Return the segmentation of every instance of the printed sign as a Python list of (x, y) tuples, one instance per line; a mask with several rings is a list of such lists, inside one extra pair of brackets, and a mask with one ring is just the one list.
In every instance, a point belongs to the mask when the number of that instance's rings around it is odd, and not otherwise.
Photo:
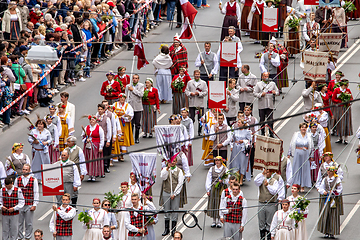
[(315, 52), (309, 51), (305, 51), (304, 54), (304, 68), (303, 72), (306, 78), (310, 78), (309, 79), (314, 81), (319, 80), (325, 80), (326, 78), (327, 67), (328, 59), (328, 53), (324, 52), (318, 52), (320, 51)]
[[(338, 56), (340, 51), (343, 34), (341, 33), (321, 33), (319, 39), (319, 51), (324, 52), (329, 52), (329, 48), (333, 54), (334, 56)], [(326, 44), (325, 42), (326, 40)]]
[(237, 42), (221, 42), (220, 45), (220, 66), (223, 67), (236, 67), (237, 65), (237, 57), (238, 59), (237, 48), (238, 50)]
[(263, 14), (263, 18), (262, 31), (267, 32), (277, 32), (278, 30), (278, 9), (276, 8), (264, 8)]
[(280, 164), (283, 146), (283, 141), (280, 139), (273, 138), (260, 135), (256, 135), (256, 140), (254, 160), (254, 168), (262, 170), (264, 168), (276, 170), (280, 170)]
[[(45, 164), (41, 165), (41, 170), (43, 170), (41, 173), (42, 177), (42, 184), (43, 196), (63, 195), (64, 194), (63, 173), (62, 168), (57, 168), (55, 167), (59, 165), (48, 164)], [(54, 168), (56, 169), (48, 170), (46, 169), (52, 169), (50, 168)]]
[[(319, 0), (319, 6), (322, 7), (328, 6), (329, 7), (339, 7), (340, 5), (340, 0)], [(330, 11), (332, 10), (327, 10)]]
[(224, 81), (209, 81), (208, 84), (208, 90), (209, 88), (208, 95), (208, 108), (226, 108), (226, 82)]

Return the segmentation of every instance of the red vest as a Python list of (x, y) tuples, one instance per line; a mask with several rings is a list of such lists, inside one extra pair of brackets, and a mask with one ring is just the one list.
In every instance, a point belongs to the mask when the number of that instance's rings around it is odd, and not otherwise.
[(245, 2), (244, 6), (248, 6), (251, 7), (253, 3), (253, 0), (245, 0)]
[(226, 7), (226, 16), (236, 16), (236, 8), (237, 4), (238, 3), (234, 2), (233, 6), (230, 6), (229, 1)]
[[(130, 217), (132, 226), (133, 225), (139, 229), (143, 228), (143, 216), (141, 214), (137, 214), (137, 216), (134, 215), (134, 211), (130, 211)], [(143, 235), (137, 232), (130, 232), (129, 230), (128, 236), (141, 236)], [(144, 235), (147, 235), (148, 233), (147, 228), (145, 225), (145, 231)], [(143, 207), (142, 207), (138, 210), (143, 210)]]
[(86, 128), (86, 132), (87, 136), (91, 137), (92, 138), (92, 142), (95, 143), (100, 143), (99, 125), (97, 124), (95, 128), (91, 133), (90, 129), (90, 125), (89, 124)]
[[(57, 236), (72, 236), (72, 219), (68, 221), (63, 220), (57, 212), (56, 214), (56, 228)], [(66, 214), (67, 213), (71, 210), (72, 207), (68, 206), (65, 210)], [(58, 209), (60, 210), (60, 206)]]
[[(14, 187), (14, 190), (13, 190), (11, 195), (10, 196), (8, 195), (5, 187), (2, 188), (3, 206), (7, 208), (7, 209), (15, 207), (17, 204), (18, 206), (18, 188), (16, 187)], [(7, 211), (7, 212), (2, 211), (2, 215), (17, 215), (19, 214), (19, 210), (11, 212), (11, 213)]]
[(231, 204), (231, 195), (230, 195), (226, 197), (227, 204), (226, 208), (231, 208), (231, 212), (229, 214), (225, 214), (225, 220), (226, 222), (235, 223), (241, 223), (242, 215), (242, 199), (243, 199), (240, 195), (238, 198), (236, 202)]
[[(264, 3), (263, 1), (261, 4), (255, 3), (257, 7), (254, 13), (256, 15), (261, 15), (263, 13)], [(259, 12), (260, 10), (260, 14)]]
[(18, 177), (18, 186), (22, 191), (23, 195), (25, 199), (25, 205), (33, 205), (34, 199), (34, 179), (32, 176), (30, 177), (27, 185), (25, 187), (22, 182), (22, 176)]

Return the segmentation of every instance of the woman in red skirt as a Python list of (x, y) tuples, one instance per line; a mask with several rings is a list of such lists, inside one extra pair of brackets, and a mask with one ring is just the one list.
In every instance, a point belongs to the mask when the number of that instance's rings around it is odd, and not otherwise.
[(255, 41), (255, 43), (260, 43), (260, 40), (262, 40), (262, 16), (265, 3), (264, 1), (260, 0), (255, 0), (251, 8), (251, 12), (253, 13), (251, 25), (250, 38), (254, 39)]
[(245, 36), (249, 36), (250, 35), (249, 26), (248, 20), (247, 20), (250, 13), (253, 2), (253, 0), (245, 0), (245, 2), (242, 9), (241, 16), (241, 30), (244, 31), (245, 31)]
[(91, 160), (103, 157), (102, 151), (103, 153), (104, 139), (104, 132), (102, 128), (97, 123), (97, 116), (93, 115), (88, 116), (90, 124), (86, 126), (85, 131), (82, 132), (82, 136), (84, 144), (84, 152), (87, 169), (89, 177), (88, 181), (96, 181), (96, 177), (100, 176), (105, 178), (104, 169), (104, 165), (103, 160), (88, 162)]
[(226, 14), (225, 15), (222, 28), (221, 37), (220, 41), (221, 41), (227, 36), (229, 36), (228, 32), (229, 26), (234, 26), (235, 28), (235, 35), (240, 38), (241, 38), (239, 26), (241, 18), (240, 4), (238, 3), (234, 0), (230, 0), (230, 1), (225, 3), (223, 7), (222, 8), (220, 4), (219, 8), (222, 14)]

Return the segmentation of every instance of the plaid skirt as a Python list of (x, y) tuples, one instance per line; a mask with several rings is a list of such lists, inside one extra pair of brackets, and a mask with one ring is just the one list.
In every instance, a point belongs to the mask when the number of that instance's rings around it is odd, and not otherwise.
[(87, 170), (88, 174), (86, 175), (91, 176), (101, 176), (105, 174), (104, 171), (104, 161), (103, 159), (98, 161), (88, 162), (91, 160), (103, 157), (103, 154), (99, 152), (99, 143), (93, 143), (93, 145), (91, 149), (89, 149), (84, 146), (84, 150), (83, 148), (84, 153)]
[[(337, 110), (336, 111), (338, 115), (336, 119), (338, 123), (337, 122), (336, 131), (337, 135), (341, 137), (345, 136), (349, 136), (353, 135), (352, 119), (351, 108), (350, 106), (348, 111), (347, 109), (349, 108), (345, 106), (340, 106), (335, 108), (337, 108)], [(340, 119), (341, 117), (341, 121)]]
[(144, 133), (145, 134), (154, 132), (154, 127), (157, 123), (157, 112), (155, 111), (153, 111), (155, 105), (143, 105), (142, 124), (142, 130)]
[[(326, 197), (322, 196), (319, 203), (319, 212), (320, 214), (322, 210), (325, 205), (325, 209), (323, 213), (320, 217), (317, 228), (319, 232), (324, 233), (322, 234), (340, 235), (340, 219), (342, 204), (340, 197), (336, 197), (325, 203), (327, 199)], [(331, 207), (331, 201), (335, 201), (335, 203), (333, 207)]]

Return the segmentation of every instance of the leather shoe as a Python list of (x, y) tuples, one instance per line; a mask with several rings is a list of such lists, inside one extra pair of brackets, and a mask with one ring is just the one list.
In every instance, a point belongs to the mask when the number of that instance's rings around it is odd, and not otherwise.
[(335, 142), (336, 143), (342, 143), (342, 141), (344, 140), (340, 139)]
[(139, 144), (139, 139), (136, 139), (135, 142), (137, 144)]

